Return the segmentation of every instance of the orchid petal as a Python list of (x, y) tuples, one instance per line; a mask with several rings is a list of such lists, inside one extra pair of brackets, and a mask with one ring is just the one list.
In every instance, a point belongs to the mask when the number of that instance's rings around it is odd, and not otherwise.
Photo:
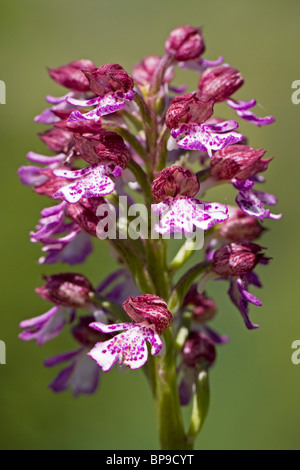
[(228, 210), (225, 205), (217, 203), (206, 203), (193, 198), (187, 198), (184, 197), (176, 199), (169, 198), (163, 202), (152, 205), (153, 212), (157, 215), (163, 215), (159, 223), (155, 225), (155, 231), (161, 234), (174, 233), (178, 232), (185, 233), (193, 233), (195, 225), (198, 229), (207, 230), (213, 226), (228, 219)]

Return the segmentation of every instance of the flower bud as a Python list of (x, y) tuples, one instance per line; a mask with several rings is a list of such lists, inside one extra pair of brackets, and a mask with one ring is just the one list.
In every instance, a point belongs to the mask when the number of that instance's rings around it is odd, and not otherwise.
[(73, 144), (74, 140), (74, 136), (73, 133), (59, 128), (55, 127), (41, 134), (38, 134), (41, 140), (47, 145), (49, 149), (56, 153), (67, 153), (70, 148)]
[(89, 82), (90, 89), (97, 95), (102, 96), (108, 93), (112, 93), (117, 91), (125, 93), (132, 89), (134, 85), (134, 82), (131, 76), (118, 64), (107, 64), (91, 71), (86, 71), (84, 72)]
[(94, 290), (88, 279), (80, 274), (72, 273), (61, 273), (63, 274), (53, 275), (45, 277), (46, 283), (41, 287), (36, 289), (36, 293), (44, 299), (59, 305), (70, 307), (82, 307), (90, 303), (91, 303), (90, 294), (94, 293)]
[(121, 136), (114, 132), (109, 132), (102, 129), (98, 134), (92, 137), (86, 137), (76, 136), (75, 143), (76, 141), (76, 149), (87, 162), (91, 164), (105, 164), (114, 163), (124, 169), (127, 167), (130, 159), (130, 153)]
[(130, 297), (123, 303), (123, 307), (128, 316), (137, 323), (141, 323), (142, 321), (147, 320), (154, 325), (157, 333), (161, 334), (172, 324), (173, 320), (172, 315), (167, 308), (167, 304), (164, 300), (157, 296), (149, 294), (145, 294), (147, 295), (142, 295), (135, 298)]
[(215, 315), (217, 310), (215, 302), (211, 299), (208, 298), (203, 294), (198, 293), (197, 289), (197, 285), (193, 285), (186, 296), (183, 303), (183, 307), (187, 306), (192, 307), (193, 316), (193, 320), (198, 322), (203, 323), (212, 319)]
[(201, 97), (208, 99), (213, 98), (217, 102), (221, 102), (227, 99), (243, 85), (243, 78), (240, 72), (228, 65), (222, 65), (207, 69), (202, 75), (199, 82), (198, 87)]
[(102, 129), (102, 125), (101, 120), (97, 121), (91, 120), (81, 120), (71, 121), (67, 119), (74, 110), (69, 110), (64, 113), (55, 111), (53, 111), (54, 114), (61, 118), (61, 121), (54, 124), (54, 127), (64, 129), (75, 134), (80, 134), (78, 135), (87, 134), (98, 134)]
[(265, 230), (263, 226), (259, 223), (258, 219), (247, 215), (240, 209), (233, 206), (228, 206), (229, 214), (229, 218), (225, 221), (219, 226), (219, 235), (224, 239), (231, 242), (251, 241), (259, 238), (263, 231)]
[(237, 276), (246, 274), (252, 271), (261, 260), (267, 260), (267, 259), (262, 252), (263, 248), (256, 244), (249, 242), (241, 242), (239, 243), (232, 243), (224, 245), (214, 253), (213, 262), (213, 271), (220, 275), (225, 277), (232, 276)]
[(201, 29), (192, 27), (188, 25), (176, 28), (170, 34), (165, 44), (165, 49), (168, 54), (173, 55), (177, 61), (186, 61), (198, 58), (204, 51), (205, 49), (204, 41), (203, 41)]
[[(132, 75), (137, 84), (143, 86), (151, 83), (155, 71), (157, 66), (161, 60), (161, 56), (147, 56), (138, 64), (134, 66)], [(173, 67), (169, 67), (166, 71), (163, 79), (163, 83), (168, 83), (173, 79), (174, 75), (174, 71)]]
[(195, 174), (191, 173), (188, 169), (184, 169), (178, 166), (174, 166), (163, 169), (158, 175), (153, 182), (152, 187), (152, 193), (154, 198), (156, 202), (161, 202), (165, 200), (170, 197), (174, 198), (184, 196), (188, 197), (192, 197), (198, 192), (200, 188), (200, 184)]
[(81, 229), (86, 232), (92, 236), (97, 237), (97, 227), (101, 218), (96, 215), (98, 207), (102, 204), (106, 204), (106, 201), (102, 198), (93, 197), (91, 198), (82, 198), (79, 202), (67, 205), (67, 215), (78, 224)]
[(192, 368), (196, 368), (200, 362), (204, 363), (206, 367), (212, 366), (215, 361), (216, 357), (216, 350), (214, 344), (205, 334), (198, 332), (191, 332), (188, 337), (183, 347), (182, 352), (182, 358), (185, 365)]
[(237, 144), (239, 145), (230, 145), (216, 152), (213, 156), (210, 163), (210, 169), (211, 175), (220, 180), (229, 180), (236, 178), (244, 180), (249, 178), (258, 172), (266, 170), (270, 160), (261, 160), (265, 153), (264, 149), (255, 149), (245, 145)]
[(70, 89), (75, 91), (82, 92), (89, 91), (90, 88), (88, 80), (82, 71), (83, 70), (91, 70), (97, 67), (89, 60), (79, 60), (70, 63), (64, 66), (59, 67), (54, 69), (47, 69), (52, 79), (57, 83)]
[(200, 124), (206, 121), (213, 115), (213, 110), (214, 100), (199, 99), (199, 95), (196, 93), (189, 93), (174, 98), (171, 103), (167, 111), (165, 119), (165, 123), (169, 129), (175, 129), (179, 128), (181, 124), (188, 124), (195, 123)]

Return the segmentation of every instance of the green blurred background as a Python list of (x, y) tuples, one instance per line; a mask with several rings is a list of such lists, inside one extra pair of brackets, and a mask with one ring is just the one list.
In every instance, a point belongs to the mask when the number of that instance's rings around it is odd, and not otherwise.
[[(263, 302), (263, 308), (251, 308), (251, 318), (261, 324), (261, 329), (253, 332), (246, 331), (238, 312), (227, 299), (225, 283), (217, 284), (211, 291), (218, 301), (219, 314), (213, 324), (220, 333), (230, 335), (231, 343), (218, 349), (218, 360), (211, 373), (211, 407), (205, 427), (197, 442), (197, 449), (298, 449), (300, 413), (300, 367), (291, 363), (291, 343), (300, 337), (299, 294), (299, 246), (300, 239), (299, 206), (299, 137), (300, 107), (291, 103), (291, 83), (300, 78), (299, 51), (300, 28), (300, 2), (295, 0), (226, 0), (184, 0), (166, 0), (154, 2), (147, 0), (110, 1), (106, 0), (11, 0), (1, 4), (0, 29), (0, 79), (5, 81), (7, 88), (7, 105), (0, 105), (1, 161), (1, 300), (0, 339), (6, 342), (8, 364), (0, 366), (0, 449), (159, 449), (150, 393), (142, 372), (114, 371), (102, 375), (101, 387), (95, 395), (73, 398), (69, 392), (55, 395), (47, 386), (59, 369), (45, 369), (42, 364), (47, 357), (73, 349), (74, 345), (67, 331), (55, 340), (41, 347), (18, 340), (20, 320), (44, 313), (49, 305), (34, 294), (34, 288), (42, 284), (41, 275), (70, 269), (65, 266), (37, 266), (41, 246), (30, 244), (28, 233), (34, 228), (45, 200), (34, 195), (30, 188), (21, 185), (16, 175), (17, 168), (26, 163), (25, 155), (30, 150), (47, 152), (35, 134), (44, 128), (34, 123), (32, 118), (45, 108), (44, 96), (64, 94), (49, 78), (45, 67), (55, 67), (77, 59), (88, 58), (100, 65), (110, 62), (120, 63), (128, 72), (144, 55), (163, 54), (165, 40), (172, 29), (183, 24), (202, 26), (207, 47), (205, 57), (212, 60), (223, 54), (226, 62), (240, 69), (246, 80), (238, 95), (240, 99), (256, 98), (261, 105), (257, 112), (261, 115), (272, 114), (277, 118), (274, 125), (260, 129), (245, 123), (241, 123), (241, 131), (248, 136), (250, 145), (268, 150), (267, 156), (276, 156), (268, 171), (266, 190), (280, 197), (276, 210), (285, 213), (282, 221), (265, 223), (270, 229), (261, 242), (268, 247), (268, 255), (274, 258), (270, 266), (259, 269), (265, 287), (257, 293)], [(95, 256), (77, 269), (97, 283), (115, 268), (108, 251), (98, 241)], [(196, 86), (196, 78), (189, 72), (177, 75), (177, 83), (186, 82), (191, 90)], [(214, 193), (227, 201), (224, 191)], [(234, 118), (233, 113), (229, 111), (224, 117)]]

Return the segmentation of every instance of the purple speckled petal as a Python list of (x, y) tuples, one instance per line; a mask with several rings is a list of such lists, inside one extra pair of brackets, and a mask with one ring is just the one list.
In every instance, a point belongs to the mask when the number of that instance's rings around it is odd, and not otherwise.
[(270, 210), (264, 208), (263, 204), (274, 205), (277, 203), (276, 197), (270, 194), (258, 191), (252, 189), (240, 191), (236, 198), (236, 202), (243, 212), (248, 215), (254, 217), (262, 219), (269, 218), (277, 220), (283, 216), (280, 214), (272, 214)]
[(96, 105), (96, 108), (88, 113), (82, 114), (77, 110), (71, 113), (68, 121), (87, 120), (99, 120), (101, 116), (110, 114), (122, 109), (126, 106), (126, 101), (132, 101), (134, 97), (134, 93), (131, 89), (128, 93), (119, 93), (109, 94), (102, 97), (98, 97), (91, 100), (85, 101), (70, 99), (67, 101), (71, 104), (74, 104), (78, 106), (89, 106)]
[(53, 196), (54, 199), (64, 199), (70, 203), (76, 203), (83, 197), (89, 198), (92, 197), (99, 197), (107, 195), (113, 192), (115, 188), (115, 183), (109, 178), (108, 173), (110, 173), (110, 168), (106, 165), (97, 165), (84, 170), (81, 170), (73, 172), (66, 170), (58, 170), (54, 173), (58, 176), (62, 176), (68, 178), (80, 178), (75, 182), (62, 187)]
[[(212, 159), (212, 150), (217, 151), (229, 145), (232, 145), (241, 141), (244, 137), (240, 134), (229, 130), (237, 127), (235, 121), (226, 121), (220, 124), (208, 125), (203, 124), (201, 125), (196, 125), (194, 124), (187, 127), (182, 126), (182, 130), (185, 130), (185, 136), (178, 140), (177, 141), (177, 145), (182, 148), (189, 150), (197, 150), (203, 152), (208, 152), (208, 154)], [(175, 137), (179, 134), (177, 129), (176, 133), (172, 132), (172, 136)]]
[[(87, 355), (94, 359), (104, 372), (109, 371), (117, 361), (121, 364), (122, 363), (132, 369), (138, 369), (144, 365), (148, 358), (148, 352), (146, 344), (148, 340), (152, 346), (150, 354), (155, 355), (159, 353), (162, 347), (162, 342), (152, 326), (147, 326), (140, 324), (124, 323), (123, 326), (124, 332), (105, 342), (97, 343), (93, 349)], [(98, 328), (103, 328), (102, 323)], [(116, 325), (119, 330), (120, 325)]]
[(237, 122), (233, 120), (228, 120), (230, 121), (224, 121), (219, 123), (209, 124), (203, 124), (203, 129), (209, 132), (214, 133), (225, 133), (233, 131), (238, 128), (239, 124)]
[(78, 179), (87, 175), (93, 170), (93, 166), (86, 168), (74, 171), (65, 169), (60, 169), (54, 170), (54, 174), (59, 177), (63, 177), (69, 179)]
[(111, 334), (118, 331), (121, 331), (132, 325), (131, 323), (127, 323), (113, 324), (109, 325), (99, 322), (93, 322), (88, 326), (94, 329), (103, 333)]
[(91, 99), (86, 100), (82, 100), (78, 99), (68, 96), (65, 101), (69, 104), (74, 105), (72, 106), (87, 107), (97, 105), (98, 105), (99, 102), (101, 102), (102, 97), (95, 97)]
[(249, 179), (242, 181), (244, 180), (239, 180), (235, 178), (232, 181), (233, 186), (240, 191), (242, 191), (250, 189), (255, 185), (255, 181), (253, 181)]
[(155, 225), (155, 231), (161, 234), (174, 233), (178, 232), (185, 233), (193, 233), (195, 225), (198, 229), (205, 230), (211, 229), (211, 227), (228, 219), (228, 209), (225, 205), (217, 203), (207, 203), (191, 198), (182, 197), (177, 199), (170, 198), (158, 204), (153, 204), (152, 207), (153, 212), (157, 215), (162, 215), (160, 222)]
[(68, 102), (68, 99), (74, 96), (74, 92), (70, 92), (63, 96), (59, 97), (55, 97), (51, 95), (46, 95), (46, 101), (51, 104), (58, 105), (65, 102)]

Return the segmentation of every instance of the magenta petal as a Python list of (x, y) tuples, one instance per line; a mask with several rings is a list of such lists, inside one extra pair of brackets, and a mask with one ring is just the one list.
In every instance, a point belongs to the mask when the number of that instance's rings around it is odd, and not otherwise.
[(249, 101), (238, 101), (233, 99), (229, 99), (228, 98), (227, 103), (232, 109), (242, 111), (249, 109), (255, 106), (256, 105), (256, 101), (257, 100), (253, 99)]
[[(152, 346), (150, 354), (155, 355), (159, 353), (162, 347), (162, 342), (153, 327), (136, 324), (124, 323), (123, 326), (124, 332), (105, 342), (97, 343), (93, 349), (87, 355), (94, 359), (104, 372), (109, 371), (116, 362), (123, 364), (134, 370), (143, 366), (148, 358), (148, 352), (146, 344), (148, 340)], [(98, 327), (101, 331), (107, 328), (101, 324)], [(119, 324), (115, 326), (119, 330), (122, 324)], [(94, 329), (96, 324), (92, 324)]]
[[(208, 125), (203, 124), (201, 125), (194, 125), (189, 126), (188, 131), (185, 126), (185, 136), (178, 140), (177, 143), (179, 147), (189, 150), (197, 150), (203, 152), (207, 151), (210, 157), (212, 157), (212, 151), (220, 150), (225, 147), (241, 141), (244, 137), (240, 134), (229, 130), (237, 127), (235, 121), (226, 121), (220, 124)], [(176, 130), (176, 134), (172, 132), (173, 137), (179, 134)]]
[(228, 209), (225, 205), (217, 203), (206, 203), (193, 198), (187, 198), (183, 197), (177, 199), (169, 198), (163, 202), (152, 205), (152, 209), (155, 214), (162, 216), (158, 224), (155, 225), (155, 231), (163, 235), (177, 232), (186, 233), (194, 233), (194, 226), (202, 230), (209, 230), (211, 227), (228, 219)]
[(110, 168), (105, 165), (98, 165), (86, 169), (73, 172), (66, 170), (56, 170), (55, 173), (58, 176), (62, 176), (68, 178), (79, 178), (75, 182), (60, 188), (53, 196), (54, 199), (64, 199), (70, 203), (76, 203), (83, 197), (87, 198), (94, 197), (99, 197), (107, 195), (113, 192), (115, 188), (115, 183), (110, 179), (108, 175), (111, 171)]
[(272, 205), (276, 205), (277, 201), (276, 197), (270, 194), (258, 191), (251, 189), (247, 190), (243, 190), (239, 192), (236, 198), (236, 202), (243, 212), (248, 215), (254, 217), (259, 218), (262, 220), (266, 218), (277, 219), (281, 219), (281, 214), (272, 214), (270, 210), (264, 208), (263, 204)]

